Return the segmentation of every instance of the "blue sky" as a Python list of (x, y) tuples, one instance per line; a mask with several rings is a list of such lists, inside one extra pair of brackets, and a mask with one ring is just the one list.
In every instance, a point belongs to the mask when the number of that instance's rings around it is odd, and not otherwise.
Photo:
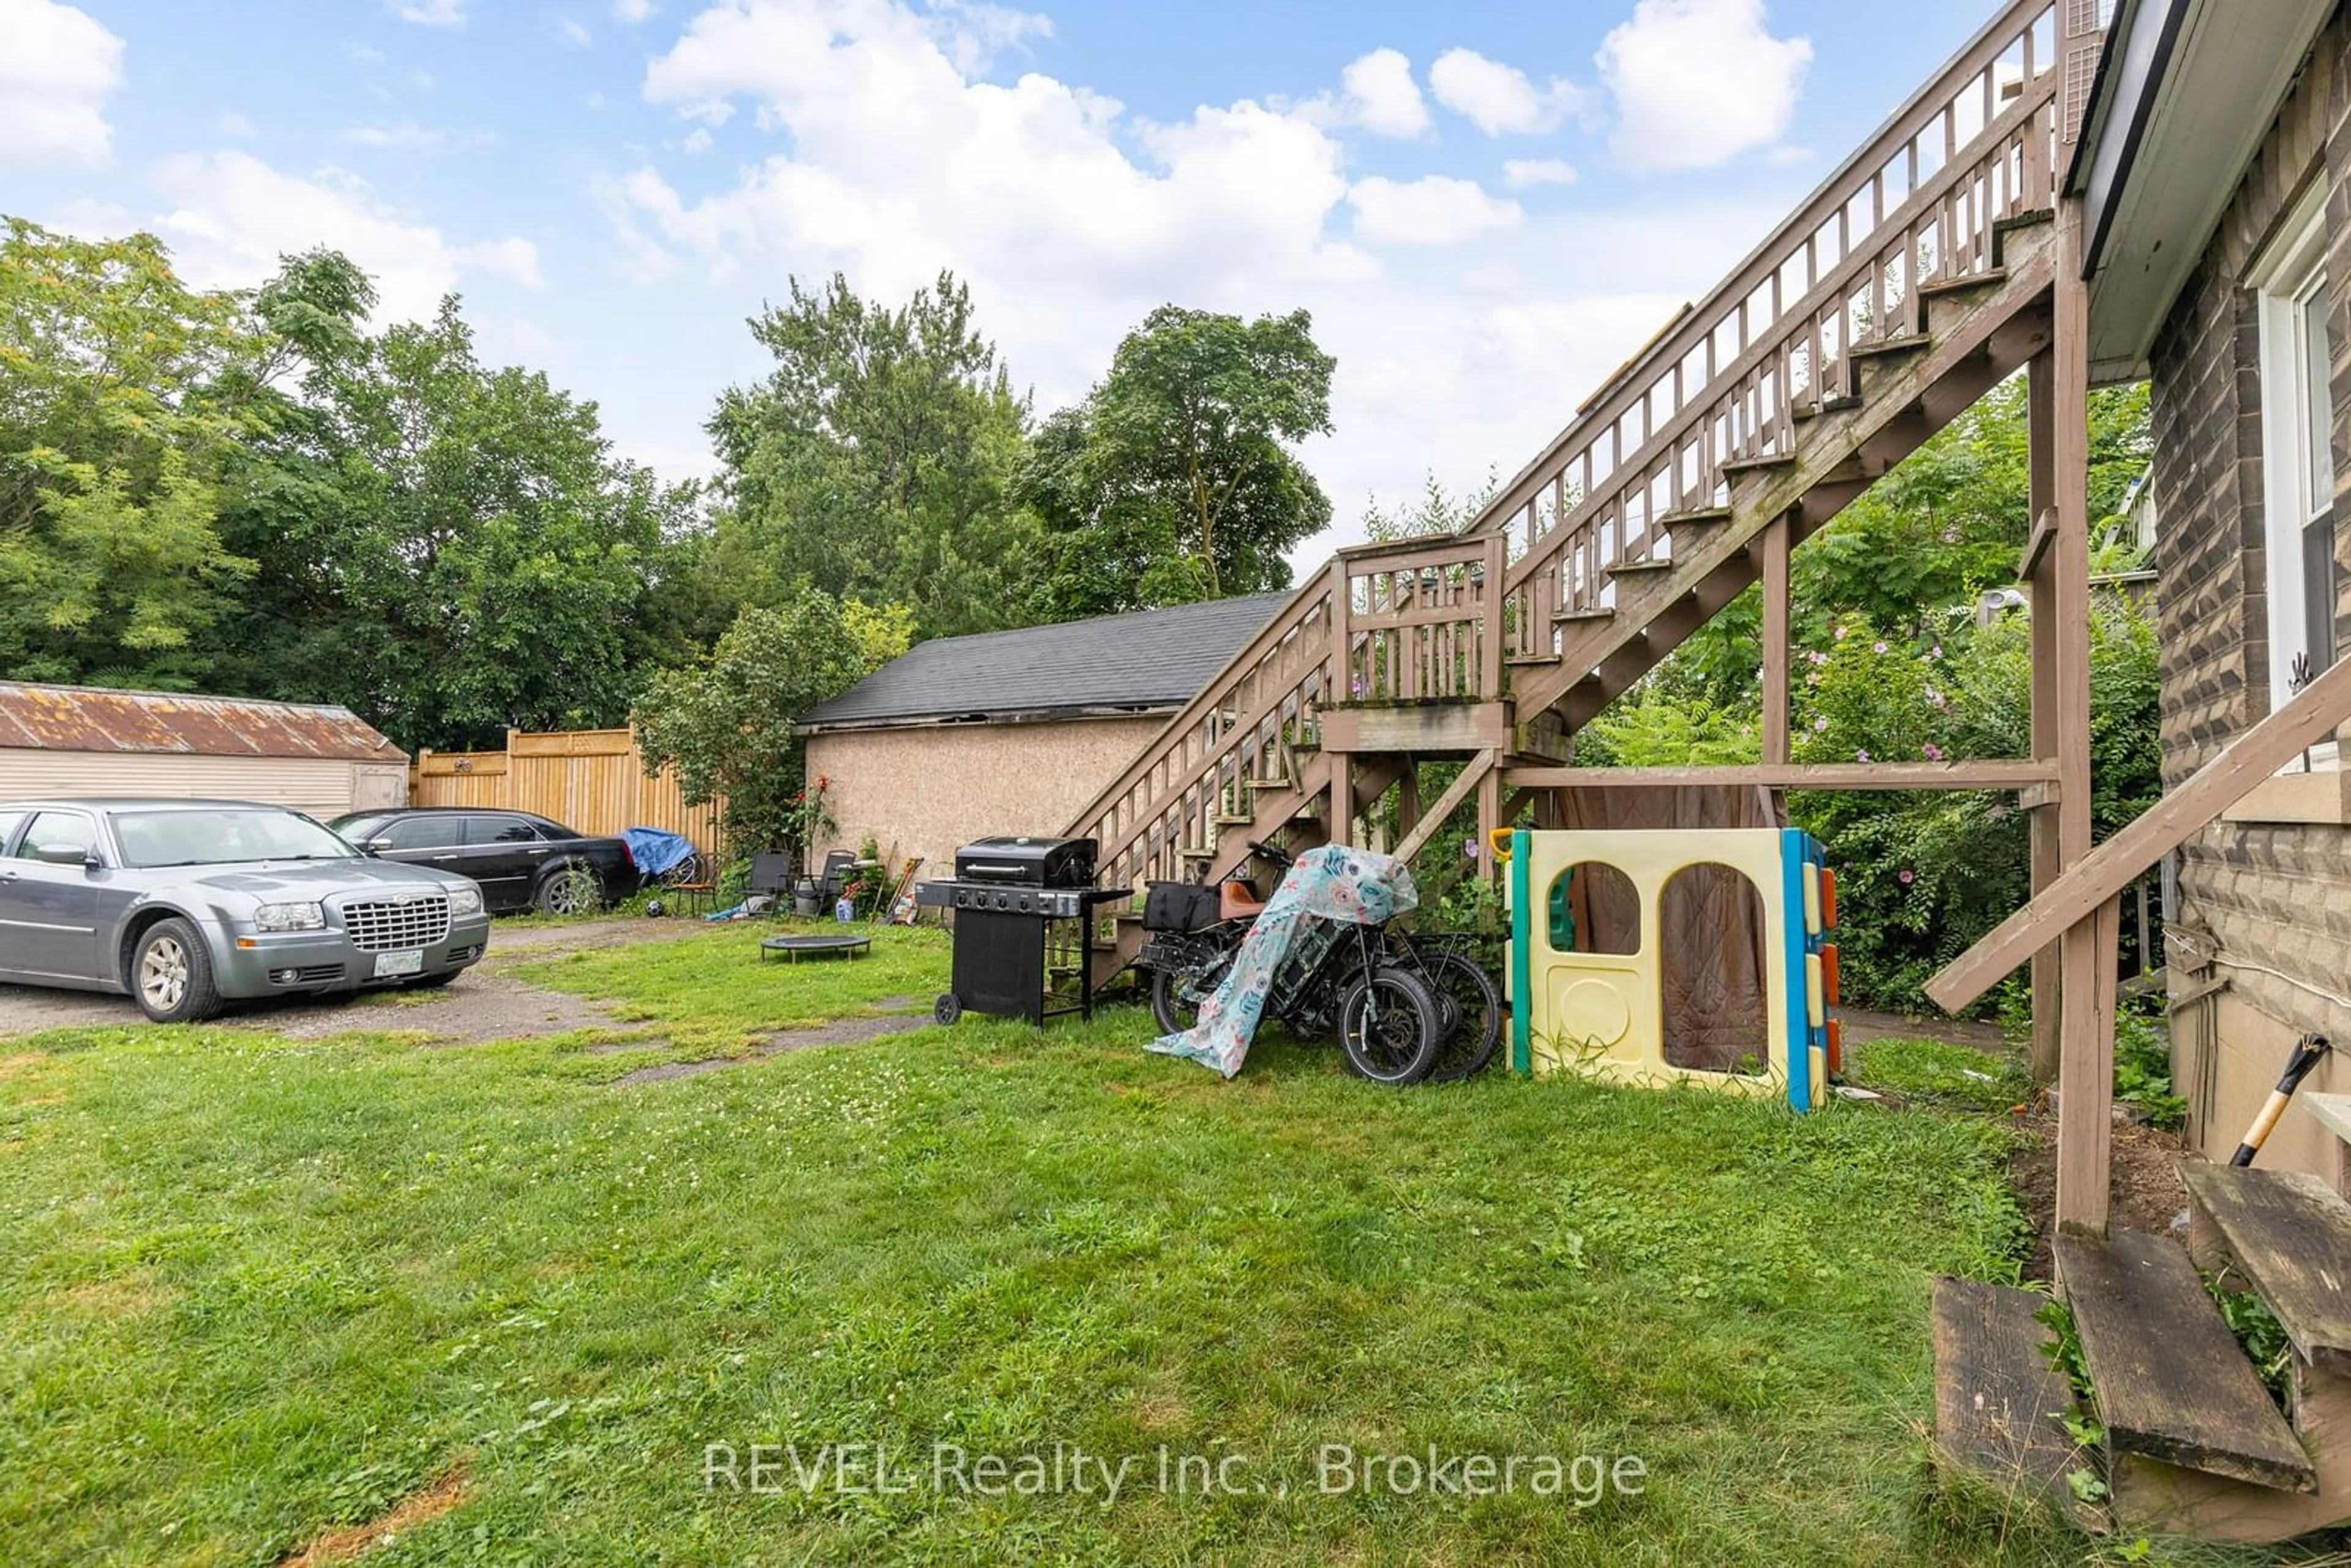
[(388, 316), (419, 315), (456, 289), (489, 357), (534, 365), (600, 407), (617, 447), (676, 476), (706, 470), (701, 424), (720, 388), (762, 369), (741, 321), (800, 277), (843, 271), (862, 292), (893, 300), (948, 267), (971, 282), (981, 319), (1041, 413), (1084, 392), (1123, 331), (1163, 301), (1251, 313), (1307, 306), (1338, 362), (1334, 435), (1308, 448), (1350, 538), (1369, 497), (1408, 501), (1426, 472), (1458, 488), (1524, 462), (1608, 369), (1730, 266), (1994, 11), (1990, 0), (1585, 0), (1552, 5), (1215, 0), (1004, 5), (961, 0), (0, 0), (0, 210), (84, 234), (158, 231), (200, 285), (256, 283), (281, 251), (331, 243), (380, 274)]

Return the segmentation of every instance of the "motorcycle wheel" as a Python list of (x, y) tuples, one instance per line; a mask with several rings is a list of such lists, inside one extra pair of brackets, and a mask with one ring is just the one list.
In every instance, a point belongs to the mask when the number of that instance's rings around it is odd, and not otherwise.
[(1418, 1082), (1428, 1075), (1442, 1045), (1442, 1008), (1428, 986), (1418, 977), (1403, 969), (1382, 967), (1357, 979), (1345, 993), (1339, 1013), (1341, 1042), (1350, 1070), (1372, 1082), (1398, 1086)]
[(1187, 1031), (1197, 1024), (1198, 1005), (1185, 999), (1181, 994), (1186, 976), (1161, 969), (1152, 974), (1150, 1003), (1155, 1019), (1163, 1034)]
[(1471, 1077), (1489, 1065), (1499, 1041), (1505, 1010), (1498, 986), (1484, 970), (1465, 955), (1447, 951), (1426, 956), (1421, 976), (1458, 1021), (1447, 1037), (1429, 1075), (1432, 1082), (1452, 1082)]

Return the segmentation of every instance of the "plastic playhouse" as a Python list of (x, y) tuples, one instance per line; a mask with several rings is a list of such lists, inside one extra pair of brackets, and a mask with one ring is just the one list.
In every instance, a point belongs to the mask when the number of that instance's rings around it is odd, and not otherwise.
[[(1510, 1010), (1512, 1067), (1521, 1073), (1569, 1071), (1635, 1084), (1692, 1083), (1744, 1092), (1782, 1094), (1800, 1112), (1820, 1104), (1841, 1061), (1840, 1027), (1829, 1012), (1837, 1003), (1835, 883), (1818, 841), (1799, 829), (1508, 831), (1494, 834), (1494, 849), (1505, 859), (1510, 941), (1506, 986)], [(1737, 1060), (1701, 1066), (1677, 1046), (1669, 1019), (1669, 968), (1678, 962), (1686, 974), (1732, 969), (1751, 977), (1734, 1031), (1741, 1041)]]

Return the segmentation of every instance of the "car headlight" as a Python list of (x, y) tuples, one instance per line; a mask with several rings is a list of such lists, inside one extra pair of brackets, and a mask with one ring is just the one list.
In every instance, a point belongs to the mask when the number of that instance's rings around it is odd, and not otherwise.
[(255, 910), (255, 925), (257, 930), (265, 932), (285, 932), (324, 928), (325, 921), (322, 907), (319, 903), (263, 904)]
[(482, 909), (482, 897), (477, 886), (469, 885), (462, 887), (453, 887), (448, 890), (448, 908), (452, 916), (477, 914)]

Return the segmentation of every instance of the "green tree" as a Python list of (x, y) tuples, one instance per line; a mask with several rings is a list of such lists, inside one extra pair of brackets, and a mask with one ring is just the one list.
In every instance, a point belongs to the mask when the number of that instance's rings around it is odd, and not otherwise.
[(789, 602), (802, 580), (829, 594), (910, 606), (924, 636), (956, 634), (1019, 623), (1028, 612), (1037, 525), (1008, 495), (1028, 419), (992, 345), (976, 330), (968, 289), (946, 273), (897, 309), (859, 298), (838, 274), (819, 292), (790, 280), (789, 302), (750, 320), (751, 333), (776, 362), (763, 381), (725, 392), (707, 426), (719, 458), (718, 570), (745, 606)]
[(495, 743), (506, 729), (596, 727), (620, 723), (652, 665), (690, 656), (693, 640), (659, 610), (664, 571), (691, 547), (693, 495), (612, 455), (592, 404), (576, 402), (535, 371), (483, 365), (454, 297), (430, 322), (401, 324), (371, 337), (360, 325), (374, 296), (363, 275), (339, 256), (296, 256), (256, 298), (256, 312), (275, 332), (251, 440), (236, 464), (224, 534), (263, 565), (239, 612), (221, 625), (216, 666), (233, 689), (346, 703), (405, 746), (455, 748)]
[[(1789, 795), (1790, 818), (1827, 842), (1838, 869), (1844, 928), (1840, 936), (1847, 995), (1861, 1004), (1923, 1009), (1923, 983), (2026, 900), (2030, 891), (2026, 817), (2002, 794), (1959, 791), (1885, 792), (1801, 791)], [(1792, 753), (1797, 761), (1913, 761), (2029, 754), (2031, 656), (2029, 619), (2019, 613), (1979, 628), (1962, 622), (1947, 639), (1925, 644), (1875, 637), (1857, 616), (1805, 661)], [(2091, 622), (2093, 831), (2101, 840), (2136, 818), (2160, 794), (2159, 691), (2154, 628), (2143, 607), (2120, 595), (2100, 595)]]
[(807, 709), (852, 685), (872, 668), (905, 649), (905, 621), (800, 583), (771, 605), (747, 608), (700, 664), (662, 673), (651, 681), (632, 716), (648, 770), (674, 762), (687, 802), (697, 804), (724, 796), (728, 840), (740, 853), (781, 845), (794, 838), (795, 800), (804, 789), (805, 747), (794, 727)]
[(1086, 402), (1088, 459), (1108, 506), (1137, 500), (1159, 512), (1178, 548), (1196, 563), (1202, 597), (1220, 597), (1288, 587), (1290, 577), (1284, 552), (1328, 526), (1332, 511), (1326, 495), (1290, 448), (1311, 434), (1330, 433), (1330, 385), (1336, 361), (1315, 345), (1307, 310), (1245, 322), (1238, 317), (1170, 306), (1154, 310), (1117, 349), (1109, 374)]
[[(1799, 647), (1823, 648), (1834, 625), (1857, 613), (1874, 632), (1907, 637), (1929, 630), (1928, 618), (1972, 604), (1981, 591), (2011, 583), (2030, 529), (2027, 383), (2020, 374), (1994, 389), (1865, 492), (1791, 558), (1791, 641)], [(1681, 645), (1662, 677), (1687, 694), (1730, 709), (1753, 706), (1761, 650), (1760, 590), (1750, 589)], [(2145, 472), (2151, 451), (2147, 386), (2137, 385), (2094, 392), (2091, 402), (2089, 497), (2094, 518), (2117, 511), (2131, 483)]]
[(1363, 521), (1365, 538), (1372, 542), (1388, 542), (1405, 538), (1458, 533), (1475, 521), (1493, 497), (1499, 485), (1496, 475), (1489, 471), (1481, 489), (1458, 494), (1447, 491), (1432, 471), (1426, 476), (1422, 494), (1411, 507), (1393, 511), (1374, 500), (1367, 504)]
[(1179, 545), (1174, 513), (1150, 497), (1115, 486), (1094, 449), (1089, 410), (1082, 405), (1059, 411), (1046, 419), (1029, 442), (1013, 476), (1010, 495), (1038, 520), (1040, 569), (1030, 586), (1034, 620), (1060, 622), (1198, 601), (1207, 595), (1200, 563)]
[(216, 525), (219, 466), (239, 434), (239, 390), (250, 387), (263, 345), (236, 296), (191, 291), (172, 272), (165, 249), (150, 235), (104, 242), (79, 241), (10, 217), (0, 247), (0, 668), (17, 678), (187, 688), (207, 673), (193, 641), (227, 612), (254, 561), (225, 544)]

